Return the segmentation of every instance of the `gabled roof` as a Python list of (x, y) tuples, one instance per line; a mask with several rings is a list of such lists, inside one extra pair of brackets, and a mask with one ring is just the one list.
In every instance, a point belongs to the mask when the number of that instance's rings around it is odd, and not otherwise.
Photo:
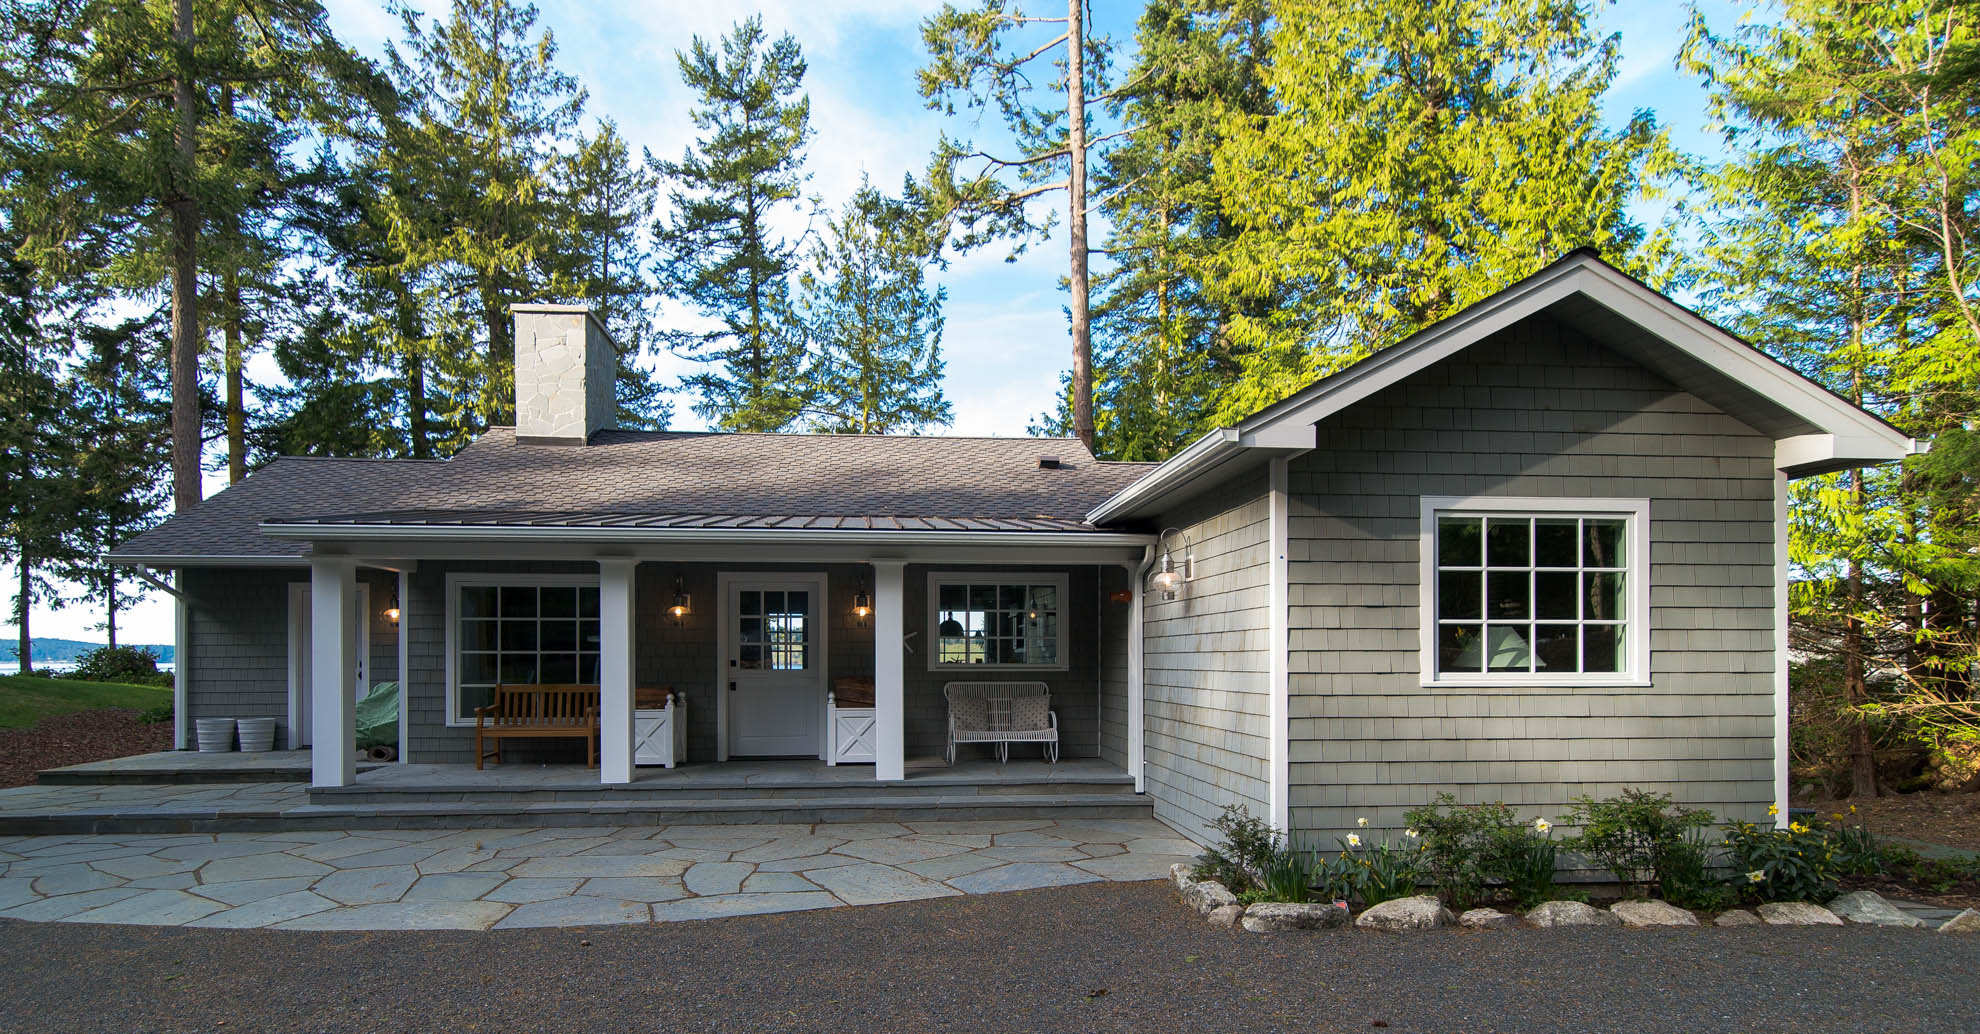
[(1088, 522), (1103, 524), (1152, 515), (1183, 497), (1269, 457), (1314, 448), (1317, 422), (1522, 320), (1544, 312), (1664, 376), (1683, 389), (1776, 440), (1778, 468), (1795, 477), (1896, 460), (1925, 448), (1888, 423), (1796, 372), (1745, 341), (1601, 260), (1592, 250), (1574, 252), (1537, 273), (1229, 427), (1213, 430), (1086, 515)]
[(696, 534), (889, 533), (940, 535), (1091, 534), (1104, 531), (1082, 521), (1084, 513), (1153, 468), (1152, 464), (1097, 462), (1077, 439), (995, 438), (599, 431), (584, 446), (519, 444), (512, 428), (493, 428), (447, 461), (279, 459), (249, 478), (119, 547), (112, 555), (128, 562), (169, 563), (171, 558), (299, 559), (309, 538), (353, 537), (369, 532), (418, 536), (446, 529), (459, 534), (585, 531), (602, 538)]

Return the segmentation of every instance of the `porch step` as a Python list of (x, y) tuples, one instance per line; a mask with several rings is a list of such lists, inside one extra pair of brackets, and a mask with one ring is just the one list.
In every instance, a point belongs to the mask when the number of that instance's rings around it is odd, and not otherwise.
[(190, 833), (313, 830), (505, 828), (833, 822), (902, 822), (986, 819), (1152, 818), (1152, 802), (1130, 792), (1062, 793), (1048, 797), (1033, 793), (995, 793), (906, 795), (894, 792), (796, 798), (699, 798), (668, 794), (593, 801), (371, 803), (367, 802), (313, 803), (282, 806), (121, 807), (36, 812), (29, 808), (0, 814), (0, 835), (107, 833)]
[(486, 782), (435, 783), (427, 781), (403, 788), (361, 783), (344, 787), (311, 788), (308, 792), (311, 804), (330, 805), (381, 804), (423, 804), (524, 805), (546, 803), (570, 806), (663, 807), (680, 800), (715, 802), (769, 801), (804, 807), (834, 799), (866, 799), (912, 802), (990, 797), (1041, 804), (1067, 797), (1133, 797), (1132, 779), (1123, 774), (1119, 777), (1081, 778), (1050, 782), (953, 782), (922, 780), (882, 785), (869, 782), (824, 784), (699, 781), (678, 785), (648, 782), (625, 785), (571, 784), (491, 788)]

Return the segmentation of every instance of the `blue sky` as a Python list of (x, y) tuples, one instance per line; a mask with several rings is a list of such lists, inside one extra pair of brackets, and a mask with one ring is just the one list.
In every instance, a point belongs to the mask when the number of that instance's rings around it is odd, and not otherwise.
[[(757, 6), (771, 35), (791, 32), (804, 49), (815, 139), (809, 149), (810, 190), (835, 209), (867, 174), (882, 189), (896, 189), (904, 174), (921, 171), (940, 131), (994, 141), (998, 127), (988, 122), (980, 130), (925, 109), (915, 87), (915, 72), (924, 59), (918, 25), (940, 0), (775, 0)], [(1021, 436), (1029, 420), (1050, 407), (1062, 371), (1069, 366), (1070, 340), (1059, 283), (1068, 263), (1061, 234), (1008, 263), (996, 247), (957, 260), (938, 279), (948, 288), (945, 387), (957, 417), (949, 434)], [(540, 24), (555, 33), (559, 65), (588, 89), (587, 120), (611, 118), (634, 147), (648, 147), (659, 157), (676, 157), (693, 138), (688, 114), (693, 98), (680, 81), (674, 56), (697, 34), (714, 39), (751, 8), (703, 2), (564, 2), (543, 4)], [(1625, 0), (1597, 9), (1598, 26), (1621, 37), (1622, 67), (1605, 105), (1612, 121), (1620, 125), (1639, 109), (1651, 109), (1681, 148), (1710, 159), (1719, 141), (1706, 122), (1705, 93), (1696, 81), (1673, 68), (1688, 17), (1688, 6), (1656, 0)], [(366, 55), (379, 59), (399, 26), (377, 0), (328, 0), (331, 22), (340, 37)], [(170, 642), (172, 622), (168, 598), (159, 593), (120, 620), (121, 637), (132, 642)], [(98, 612), (74, 607), (32, 615), (36, 635), (100, 640)], [(1128, 59), (1139, 3), (1093, 0), (1095, 29), (1117, 41), (1121, 60)], [(1730, 29), (1744, 5), (1708, 1), (1700, 5), (1714, 29)], [(692, 371), (692, 365), (666, 355), (652, 362), (669, 377)], [(676, 427), (699, 427), (684, 399), (677, 404)], [(1657, 221), (1663, 204), (1652, 201), (1636, 213), (1645, 222)], [(272, 363), (263, 358), (249, 369), (260, 378), (272, 377)], [(692, 315), (672, 310), (662, 316), (678, 325), (692, 322)], [(1034, 12), (1059, 14), (1062, 6), (1030, 4)], [(0, 584), (14, 584), (12, 572), (0, 568)], [(444, 4), (429, 0), (426, 10), (440, 12)], [(209, 493), (225, 481), (209, 478)]]

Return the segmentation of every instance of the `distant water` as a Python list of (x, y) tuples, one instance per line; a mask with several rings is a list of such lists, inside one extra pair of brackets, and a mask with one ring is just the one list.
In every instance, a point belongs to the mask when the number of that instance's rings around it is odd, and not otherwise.
[[(35, 661), (32, 668), (36, 672), (45, 672), (66, 673), (74, 670), (77, 665), (76, 661)], [(18, 662), (11, 659), (0, 661), (0, 675), (18, 673)], [(174, 664), (169, 661), (161, 661), (156, 666), (160, 672), (174, 672)]]

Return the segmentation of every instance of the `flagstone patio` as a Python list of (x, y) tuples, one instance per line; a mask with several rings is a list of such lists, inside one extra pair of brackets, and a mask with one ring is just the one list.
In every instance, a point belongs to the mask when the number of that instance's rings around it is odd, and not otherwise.
[(1153, 880), (1197, 854), (1198, 846), (1152, 819), (1011, 820), (464, 830), (21, 836), (0, 838), (0, 917), (39, 921), (326, 930), (475, 929), (641, 923), (870, 904), (1091, 882)]

